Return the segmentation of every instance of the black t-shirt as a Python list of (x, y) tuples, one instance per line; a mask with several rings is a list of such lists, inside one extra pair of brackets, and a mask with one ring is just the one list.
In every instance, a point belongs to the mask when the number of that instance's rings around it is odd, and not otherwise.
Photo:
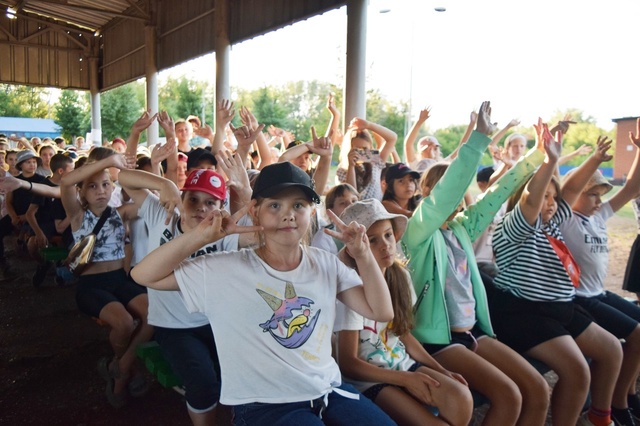
[[(55, 219), (56, 219), (54, 207), (57, 201), (61, 206), (61, 200), (58, 198), (39, 196), (34, 196), (30, 204), (38, 204), (38, 209), (36, 213), (36, 220), (43, 232), (49, 239), (58, 234), (55, 227)], [(42, 183), (52, 187), (56, 187), (59, 185), (52, 183), (48, 178)]]
[[(43, 198), (25, 189), (18, 189), (13, 192), (13, 200), (12, 204), (15, 211), (17, 215), (24, 215), (32, 201), (36, 200), (34, 203), (38, 204), (39, 202), (36, 198)], [(26, 178), (21, 174), (15, 177), (32, 183), (44, 183), (46, 178), (35, 173), (32, 177)]]

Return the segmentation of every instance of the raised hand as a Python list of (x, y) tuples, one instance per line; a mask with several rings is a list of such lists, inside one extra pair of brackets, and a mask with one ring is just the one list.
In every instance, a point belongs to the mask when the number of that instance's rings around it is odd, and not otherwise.
[(331, 130), (328, 137), (322, 136), (323, 137), (318, 137), (314, 126), (312, 125), (311, 130), (313, 140), (311, 145), (308, 145), (310, 152), (314, 153), (320, 156), (331, 156), (333, 152), (331, 138), (333, 134), (333, 130)]
[(576, 122), (571, 120), (571, 118), (569, 115), (565, 115), (565, 117), (560, 121), (552, 128), (550, 130), (551, 134), (556, 136), (556, 140), (561, 142), (564, 134), (568, 131), (570, 124), (575, 124)]
[(251, 202), (236, 212), (235, 214), (231, 215), (225, 210), (215, 209), (192, 231), (194, 235), (203, 240), (205, 244), (216, 241), (228, 235), (234, 234), (259, 232), (264, 229), (260, 226), (240, 226), (236, 223), (247, 213), (251, 207), (255, 205), (255, 200), (252, 200)]
[(640, 118), (637, 119), (636, 127), (636, 131), (635, 136), (630, 130), (629, 134), (629, 138), (632, 143), (638, 148), (640, 148)]
[(230, 123), (230, 127), (238, 143), (238, 147), (242, 146), (247, 149), (256, 139), (264, 127), (264, 124), (260, 124), (257, 128), (252, 130), (247, 126), (243, 126), (236, 128)]
[(326, 210), (332, 222), (336, 225), (337, 231), (330, 230), (326, 228), (324, 230), (327, 234), (344, 242), (347, 251), (350, 256), (357, 260), (359, 258), (366, 255), (370, 252), (369, 242), (366, 234), (366, 230), (365, 226), (353, 221), (347, 226), (332, 210)]
[(214, 132), (210, 125), (206, 124), (205, 124), (196, 129), (194, 129), (194, 134), (201, 137), (211, 140), (214, 136)]
[(422, 122), (426, 122), (429, 117), (430, 117), (430, 112), (431, 108), (432, 107), (428, 106), (424, 109), (423, 109), (420, 111), (418, 121)]
[(175, 136), (175, 124), (173, 120), (166, 111), (160, 111), (157, 115), (157, 119), (159, 124), (163, 129), (167, 138)]
[(593, 155), (600, 163), (604, 162), (609, 161), (613, 159), (613, 155), (612, 155), (607, 152), (611, 147), (613, 143), (613, 140), (609, 139), (605, 136), (599, 136), (597, 140), (596, 146), (596, 150)]
[(216, 115), (217, 120), (216, 125), (219, 128), (223, 128), (227, 126), (231, 122), (235, 115), (234, 103), (227, 99), (223, 99), (217, 102)]
[(271, 125), (267, 128), (267, 132), (273, 137), (283, 137), (285, 134), (284, 130), (280, 128)]
[(218, 166), (224, 173), (227, 177), (227, 181), (226, 183), (227, 187), (240, 190), (250, 186), (246, 169), (242, 160), (236, 153), (232, 155), (230, 151), (225, 150), (221, 150), (215, 155)]
[(174, 143), (170, 143), (168, 142), (163, 145), (157, 144), (154, 146), (151, 152), (151, 162), (155, 164), (159, 164), (177, 151), (177, 145)]
[(520, 124), (520, 120), (516, 119), (512, 119), (508, 124), (507, 127), (511, 128), (514, 127), (518, 126)]
[(158, 113), (152, 115), (150, 110), (146, 110), (134, 123), (131, 129), (131, 133), (139, 134), (150, 126), (157, 117)]
[(254, 129), (257, 128), (258, 124), (258, 120), (256, 118), (253, 114), (247, 107), (243, 106), (240, 110), (240, 116), (242, 124), (248, 127), (252, 130), (256, 130)]
[(329, 94), (326, 107), (330, 112), (331, 114), (335, 116), (339, 116), (341, 114), (340, 113), (335, 104), (335, 96), (333, 92)]
[(178, 208), (182, 216), (184, 216), (183, 204), (182, 203), (181, 192), (173, 182), (169, 180), (165, 180), (159, 192), (159, 204), (166, 210), (167, 214), (165, 221), (165, 225), (169, 224), (175, 212), (175, 209)]
[(536, 146), (539, 148), (541, 145), (543, 147), (547, 157), (550, 161), (556, 163), (561, 153), (562, 147), (561, 142), (555, 140), (552, 135), (549, 129), (547, 124), (543, 122), (541, 118), (539, 118), (538, 123), (534, 127), (536, 131)]
[(495, 131), (496, 127), (495, 123), (491, 123), (491, 107), (489, 101), (484, 101), (481, 105), (478, 114), (478, 118), (475, 130), (488, 136), (489, 136)]
[(577, 154), (575, 155), (585, 155), (590, 154), (593, 150), (593, 149), (590, 145), (584, 144), (583, 144), (576, 150)]
[(355, 128), (358, 131), (362, 131), (368, 128), (368, 124), (367, 120), (358, 117), (354, 117), (351, 121), (349, 125), (349, 127)]

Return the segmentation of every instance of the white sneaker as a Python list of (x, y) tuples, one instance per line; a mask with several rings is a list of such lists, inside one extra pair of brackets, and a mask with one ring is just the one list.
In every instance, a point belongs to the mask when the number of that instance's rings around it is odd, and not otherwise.
[[(576, 425), (577, 426), (594, 426), (594, 424), (589, 420), (587, 411), (580, 416)], [(611, 421), (608, 426), (615, 426), (613, 421)]]

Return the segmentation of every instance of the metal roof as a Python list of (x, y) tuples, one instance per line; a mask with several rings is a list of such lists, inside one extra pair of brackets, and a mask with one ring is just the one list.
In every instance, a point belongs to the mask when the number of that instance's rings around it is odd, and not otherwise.
[(91, 85), (89, 62), (97, 61), (99, 73), (97, 88), (102, 91), (145, 76), (146, 27), (155, 35), (157, 49), (155, 54), (158, 71), (214, 51), (214, 35), (216, 31), (216, 3), (222, 11), (227, 9), (228, 35), (231, 45), (345, 5), (345, 0), (0, 0), (0, 76), (0, 82), (5, 83), (89, 90)]
[(60, 130), (59, 126), (55, 123), (53, 119), (28, 118), (16, 117), (0, 117), (0, 133), (3, 133), (8, 136), (12, 133), (16, 133), (21, 134), (25, 132), (36, 133), (58, 133)]

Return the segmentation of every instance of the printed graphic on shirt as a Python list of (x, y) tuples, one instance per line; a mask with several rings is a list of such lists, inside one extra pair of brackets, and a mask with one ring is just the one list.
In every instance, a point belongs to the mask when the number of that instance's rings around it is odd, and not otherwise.
[(291, 282), (286, 282), (285, 291), (285, 298), (281, 299), (262, 290), (256, 289), (265, 302), (270, 306), (274, 313), (269, 320), (259, 325), (263, 330), (263, 332), (269, 332), (274, 339), (281, 345), (286, 348), (293, 349), (298, 348), (306, 342), (313, 332), (321, 311), (320, 309), (312, 316), (311, 305), (315, 303), (309, 298), (297, 296), (294, 286)]
[[(364, 324), (363, 331), (372, 332), (367, 338), (362, 336), (369, 333), (361, 333), (361, 343), (367, 343), (373, 349), (367, 353), (366, 359), (371, 360), (375, 359), (381, 363), (386, 363), (387, 367), (391, 368), (398, 363), (398, 361), (404, 358), (406, 353), (404, 345), (398, 340), (392, 338), (397, 337), (391, 333), (392, 322), (388, 323), (383, 329), (378, 330), (379, 323), (374, 321), (372, 325)], [(393, 344), (389, 344), (390, 340), (393, 340)]]
[[(189, 258), (193, 258), (207, 254), (217, 252), (218, 248), (216, 242), (207, 246), (203, 247), (190, 255)], [(172, 240), (174, 236), (170, 229), (166, 228), (163, 232), (160, 241), (160, 246)]]

